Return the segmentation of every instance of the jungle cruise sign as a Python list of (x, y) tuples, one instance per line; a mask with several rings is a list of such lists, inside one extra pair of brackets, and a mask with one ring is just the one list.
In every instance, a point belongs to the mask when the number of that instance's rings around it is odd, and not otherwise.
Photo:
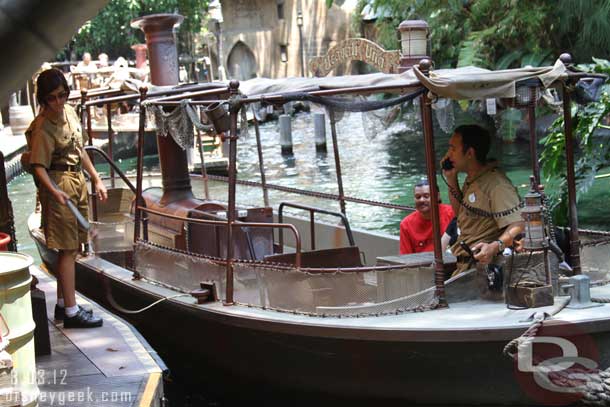
[(325, 56), (315, 57), (309, 62), (309, 70), (317, 77), (325, 76), (339, 64), (353, 60), (357, 60), (362, 61), (373, 66), (383, 73), (396, 73), (400, 62), (400, 56), (399, 51), (386, 51), (376, 44), (368, 40), (359, 38), (345, 40), (332, 47)]

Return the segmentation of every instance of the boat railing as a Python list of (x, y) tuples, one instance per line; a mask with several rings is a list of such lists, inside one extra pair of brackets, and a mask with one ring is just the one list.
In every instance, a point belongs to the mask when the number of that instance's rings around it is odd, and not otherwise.
[[(104, 151), (97, 147), (93, 146), (85, 146), (84, 149), (88, 152), (94, 152), (100, 155), (110, 166), (113, 171), (110, 172), (110, 176), (113, 188), (114, 186), (114, 176), (115, 172), (116, 172), (128, 188), (136, 195), (137, 192), (135, 187), (127, 177), (113, 161)], [(94, 221), (98, 221), (98, 209), (97, 205), (92, 205), (93, 219)], [(91, 180), (92, 186), (91, 190), (92, 192), (93, 201), (97, 203), (97, 194), (95, 188), (93, 184), (93, 180)]]
[[(298, 230), (293, 224), (279, 223), (249, 222), (235, 221), (231, 222), (227, 221), (217, 220), (202, 219), (180, 216), (158, 211), (142, 206), (138, 206), (137, 209), (145, 213), (167, 218), (191, 223), (200, 224), (220, 226), (228, 226), (232, 228), (261, 228), (284, 229), (289, 229), (293, 233), (295, 241), (295, 266), (298, 270), (301, 266), (301, 238)], [(226, 258), (227, 263), (234, 261), (236, 259), (230, 258)]]
[[(311, 250), (315, 250), (315, 213), (324, 214), (340, 218), (344, 226), (350, 246), (356, 246), (349, 222), (346, 216), (342, 213), (328, 210), (306, 205), (287, 202), (280, 202), (278, 210), (278, 222), (283, 224), (283, 212), (285, 207), (304, 210), (309, 212), (310, 218), (310, 234)], [(279, 244), (280, 248), (284, 248), (284, 243), (283, 230), (280, 230), (279, 235)]]
[[(84, 146), (84, 150), (94, 152), (100, 155), (114, 170), (117, 174), (134, 194), (136, 193), (136, 188), (122, 171), (103, 150), (98, 147), (94, 146)], [(111, 178), (114, 182), (114, 178), (112, 175)]]

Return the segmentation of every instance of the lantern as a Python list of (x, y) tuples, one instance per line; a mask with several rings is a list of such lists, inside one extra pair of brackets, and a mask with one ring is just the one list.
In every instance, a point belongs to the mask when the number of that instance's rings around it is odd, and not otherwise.
[(421, 59), (428, 58), (428, 44), (429, 26), (424, 20), (406, 20), (401, 22), (398, 28), (400, 32), (401, 54), (399, 72), (403, 72), (409, 69), (414, 65), (418, 63)]
[(525, 226), (524, 230), (525, 236), (523, 240), (523, 248), (526, 250), (539, 250), (546, 249), (548, 246), (545, 236), (545, 228), (542, 210), (542, 196), (535, 186), (535, 182), (532, 176), (532, 186), (530, 190), (524, 197), (525, 205), (521, 212), (521, 215), (525, 222)]
[(515, 107), (526, 107), (533, 102), (534, 104), (540, 99), (541, 95), (539, 88), (536, 86), (532, 87), (523, 85), (516, 87), (515, 102)]

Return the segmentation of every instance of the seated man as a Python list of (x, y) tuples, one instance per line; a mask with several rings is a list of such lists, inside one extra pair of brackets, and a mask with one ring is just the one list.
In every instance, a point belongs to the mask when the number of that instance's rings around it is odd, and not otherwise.
[[(523, 223), (519, 210), (519, 197), (516, 189), (504, 173), (497, 169), (497, 162), (487, 160), (490, 143), (489, 132), (477, 125), (465, 125), (457, 127), (449, 141), (449, 148), (442, 162), (449, 160), (451, 166), (443, 165), (443, 173), (448, 183), (450, 200), (457, 219), (460, 235), (459, 241), (464, 241), (474, 253), (474, 259), (483, 264), (489, 264), (497, 254), (502, 253), (505, 247), (511, 246), (515, 237), (523, 231)], [(450, 248), (457, 259), (456, 274), (466, 270), (473, 264), (473, 260), (458, 242)], [(458, 184), (458, 172), (463, 172), (467, 174), (463, 187)]]
[[(430, 187), (427, 180), (423, 179), (414, 186), (414, 194), (416, 211), (405, 217), (400, 224), (400, 254), (406, 254), (433, 251), (434, 247), (431, 216)], [(454, 217), (453, 208), (449, 205), (439, 203), (439, 211), (440, 227), (441, 233), (445, 232), (449, 224)], [(443, 251), (447, 248), (444, 246)]]
[(77, 64), (76, 68), (73, 69), (73, 72), (80, 73), (94, 73), (97, 71), (97, 67), (95, 63), (93, 63), (91, 55), (89, 52), (84, 52), (82, 61)]

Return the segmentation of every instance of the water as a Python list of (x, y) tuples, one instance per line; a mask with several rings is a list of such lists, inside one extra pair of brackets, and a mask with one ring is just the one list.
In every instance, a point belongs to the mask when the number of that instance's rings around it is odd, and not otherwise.
[[(382, 126), (373, 129), (365, 128), (360, 114), (346, 115), (338, 125), (338, 136), (345, 193), (349, 196), (413, 206), (412, 192), (414, 183), (426, 173), (423, 136), (420, 129), (410, 123), (400, 123), (387, 129)], [(313, 124), (310, 115), (298, 114), (293, 121), (294, 158), (281, 156), (277, 121), (261, 125), (267, 179), (269, 183), (337, 194), (336, 174), (329, 128), (327, 130), (328, 154), (316, 154), (313, 139)], [(9, 195), (13, 204), (19, 251), (32, 255), (39, 265), (40, 260), (34, 244), (28, 236), (27, 218), (34, 208), (35, 188), (31, 176), (26, 174), (18, 177), (9, 184)], [(211, 395), (210, 389), (195, 390), (177, 367), (167, 350), (157, 349), (172, 370), (175, 380), (166, 387), (171, 406), (179, 406), (245, 404), (250, 402), (229, 402), (220, 395)], [(610, 229), (610, 212), (606, 208), (610, 191), (610, 177), (599, 179), (578, 205), (580, 226), (585, 228)], [(347, 215), (353, 227), (385, 232), (398, 236), (399, 223), (406, 213), (394, 210), (347, 203)], [(491, 155), (499, 159), (511, 180), (518, 186), (521, 196), (526, 192), (530, 173), (529, 148), (527, 143), (504, 144), (493, 142)], [(250, 135), (240, 140), (238, 150), (239, 178), (260, 181), (254, 129), (250, 128)], [(338, 202), (321, 202), (314, 199), (270, 190), (270, 200), (276, 203), (283, 200), (304, 202), (339, 211)], [(262, 192), (260, 188), (237, 186), (238, 202), (254, 205), (262, 205)], [(436, 131), (436, 147), (437, 163), (446, 150), (449, 135)], [(210, 191), (213, 198), (226, 199), (227, 188), (225, 183), (211, 183)], [(122, 169), (133, 172), (136, 160), (123, 160), (119, 164)], [(145, 167), (149, 170), (157, 169), (158, 161), (153, 157), (147, 157)], [(193, 187), (197, 196), (204, 196), (201, 182), (194, 182)], [(448, 202), (447, 188), (439, 179), (442, 199)], [(341, 404), (333, 402), (326, 400), (326, 404)]]

